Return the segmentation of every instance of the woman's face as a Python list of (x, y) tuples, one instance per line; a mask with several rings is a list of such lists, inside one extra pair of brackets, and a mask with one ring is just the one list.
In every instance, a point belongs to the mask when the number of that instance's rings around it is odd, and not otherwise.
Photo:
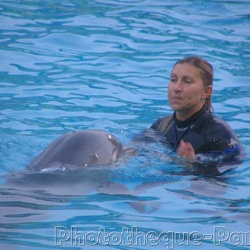
[(184, 63), (182, 64), (176, 64), (173, 69), (171, 73), (168, 88), (168, 100), (171, 107), (176, 113), (177, 119), (181, 120), (185, 120), (195, 113), (201, 109), (204, 104), (207, 97), (211, 95), (212, 91), (212, 86), (204, 86), (203, 81), (201, 75), (200, 69), (188, 63)]

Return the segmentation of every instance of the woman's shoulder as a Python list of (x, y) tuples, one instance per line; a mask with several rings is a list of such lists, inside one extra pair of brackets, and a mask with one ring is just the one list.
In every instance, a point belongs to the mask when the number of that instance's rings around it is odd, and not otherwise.
[(208, 119), (206, 119), (204, 124), (203, 129), (207, 130), (207, 131), (210, 135), (215, 134), (219, 136), (220, 137), (232, 137), (236, 139), (237, 138), (233, 130), (227, 122), (220, 117), (216, 115), (212, 114), (211, 113), (208, 117)]
[(206, 143), (199, 150), (202, 152), (210, 151), (214, 154), (216, 151), (223, 159), (223, 161), (230, 161), (236, 157), (240, 159), (244, 157), (244, 151), (242, 147), (239, 139), (233, 130), (227, 122), (218, 116), (213, 114), (209, 114), (208, 119), (206, 119), (199, 129), (203, 131), (199, 132), (204, 135), (204, 140)]
[(208, 117), (208, 119), (206, 119), (206, 123), (211, 126), (216, 126), (216, 128), (223, 128), (227, 129), (232, 130), (228, 123), (225, 120), (218, 116), (214, 114), (210, 114)]
[(154, 130), (160, 131), (162, 132), (166, 130), (173, 122), (173, 117), (174, 116), (171, 115), (167, 116), (159, 118), (152, 124), (150, 128)]

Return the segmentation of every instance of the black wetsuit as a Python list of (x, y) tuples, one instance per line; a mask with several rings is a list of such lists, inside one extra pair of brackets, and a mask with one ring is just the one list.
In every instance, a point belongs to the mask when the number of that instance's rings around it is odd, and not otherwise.
[(241, 153), (241, 147), (237, 137), (227, 123), (221, 119), (207, 112), (204, 107), (203, 108), (185, 121), (181, 121), (177, 120), (175, 113), (171, 116), (158, 119), (150, 128), (158, 132), (162, 137), (164, 142), (166, 143), (175, 150), (177, 149), (181, 140), (191, 143), (196, 153), (196, 160), (202, 163), (217, 163), (215, 164), (221, 163), (235, 161)]

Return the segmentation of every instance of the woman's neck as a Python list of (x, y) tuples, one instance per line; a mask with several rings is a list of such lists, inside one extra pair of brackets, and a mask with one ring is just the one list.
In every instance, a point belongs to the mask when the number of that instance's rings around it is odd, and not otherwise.
[(202, 121), (203, 120), (208, 118), (209, 114), (206, 110), (206, 108), (204, 105), (199, 111), (195, 113), (190, 117), (183, 121), (179, 120), (178, 119), (176, 116), (176, 111), (173, 115), (173, 119), (176, 127), (180, 129), (181, 130), (186, 129), (186, 128), (195, 124), (197, 124), (198, 120)]
[(184, 113), (176, 112), (176, 116), (177, 120), (182, 121), (186, 121), (188, 119), (197, 112), (199, 112), (197, 111), (195, 112), (193, 112), (188, 114)]
[(181, 121), (185, 121), (186, 120), (192, 116), (200, 110), (202, 109), (203, 105), (201, 106), (199, 106), (193, 109), (187, 111), (187, 110), (182, 111), (178, 111), (174, 112), (176, 113), (176, 116), (177, 120)]

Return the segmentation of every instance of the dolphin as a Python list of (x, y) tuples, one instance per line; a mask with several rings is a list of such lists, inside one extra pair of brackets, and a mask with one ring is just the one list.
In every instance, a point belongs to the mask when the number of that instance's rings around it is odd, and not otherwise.
[(77, 168), (82, 167), (87, 167), (95, 165), (105, 165), (110, 164), (114, 162), (123, 155), (123, 152), (127, 150), (122, 148), (123, 147), (119, 140), (113, 135), (107, 132), (100, 130), (81, 130), (68, 133), (61, 136), (55, 140), (36, 158), (31, 163), (27, 168), (30, 170), (41, 171), (48, 169), (65, 167), (68, 168), (73, 167)]

